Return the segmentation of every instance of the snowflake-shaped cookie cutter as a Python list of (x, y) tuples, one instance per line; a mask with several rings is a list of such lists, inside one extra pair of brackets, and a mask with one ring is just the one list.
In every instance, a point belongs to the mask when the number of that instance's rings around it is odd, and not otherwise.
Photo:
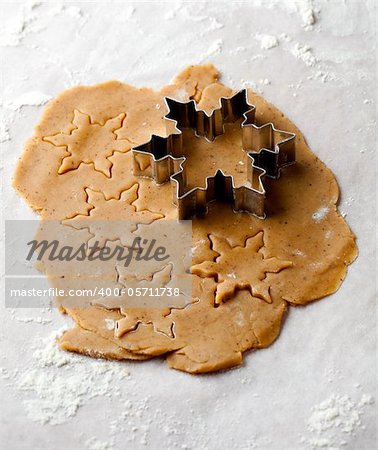
[[(134, 158), (134, 175), (152, 178), (159, 184), (169, 181), (173, 181), (173, 202), (177, 206), (179, 220), (189, 219), (195, 215), (206, 212), (208, 203), (215, 200), (227, 201), (232, 203), (234, 210), (247, 211), (261, 219), (265, 218), (265, 201), (266, 193), (263, 182), (265, 177), (278, 178), (282, 168), (295, 162), (295, 133), (277, 130), (271, 122), (258, 127), (255, 123), (255, 106), (248, 103), (247, 90), (243, 89), (232, 96), (220, 98), (218, 107), (210, 114), (197, 109), (195, 101), (182, 102), (166, 97), (165, 102), (169, 110), (164, 118), (175, 124), (175, 132), (165, 137), (153, 135), (149, 141), (132, 149)], [(224, 124), (234, 122), (243, 118), (241, 123), (242, 139), (242, 149), (247, 153), (247, 165), (246, 182), (240, 186), (235, 186), (233, 174), (227, 174), (219, 167), (210, 175), (205, 177), (205, 187), (196, 186), (186, 190), (186, 155), (183, 150), (183, 128), (192, 128), (196, 136), (211, 142), (218, 136), (225, 133)]]

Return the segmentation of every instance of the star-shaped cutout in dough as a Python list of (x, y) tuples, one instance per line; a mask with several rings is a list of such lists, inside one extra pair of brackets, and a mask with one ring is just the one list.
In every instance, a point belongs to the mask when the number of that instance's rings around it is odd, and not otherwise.
[(137, 228), (139, 224), (148, 224), (155, 220), (163, 218), (162, 214), (152, 212), (148, 210), (139, 210), (132, 204), (138, 199), (138, 184), (134, 184), (131, 188), (122, 192), (119, 199), (112, 198), (108, 200), (102, 192), (94, 191), (88, 188), (86, 190), (88, 197), (87, 202), (91, 207), (88, 215), (77, 215), (70, 219), (65, 220), (64, 223), (78, 229), (82, 229), (87, 228), (93, 236), (88, 242), (89, 246), (96, 242), (98, 247), (103, 247), (107, 241), (113, 241), (120, 240), (121, 243), (126, 246), (130, 245), (134, 240), (133, 233)]
[(118, 139), (117, 131), (122, 128), (126, 115), (122, 113), (113, 118), (106, 120), (104, 124), (97, 123), (92, 121), (90, 116), (76, 109), (73, 114), (72, 124), (73, 128), (67, 133), (60, 132), (50, 136), (43, 137), (44, 141), (48, 142), (57, 147), (66, 147), (68, 154), (63, 157), (58, 173), (63, 174), (71, 170), (77, 169), (81, 163), (90, 164), (94, 165), (95, 170), (102, 172), (106, 176), (110, 178), (112, 163), (108, 158), (116, 152), (128, 152), (134, 143), (126, 139)]
[[(120, 286), (120, 295), (116, 297), (105, 297), (101, 299), (97, 299), (93, 304), (108, 310), (118, 310), (124, 316), (115, 323), (115, 337), (119, 338), (128, 333), (137, 329), (139, 324), (152, 325), (156, 332), (162, 333), (168, 337), (173, 338), (173, 322), (164, 319), (170, 314), (174, 297), (163, 296), (139, 295), (137, 291), (145, 288), (151, 289), (153, 293), (157, 289), (167, 287), (171, 280), (172, 266), (169, 264), (154, 274), (148, 279), (139, 278), (135, 275), (129, 274), (129, 276), (122, 275), (117, 269)], [(133, 294), (129, 294), (130, 288)]]
[(266, 302), (271, 303), (271, 299), (269, 291), (270, 287), (264, 280), (267, 273), (277, 273), (286, 268), (292, 266), (292, 262), (278, 259), (277, 257), (265, 258), (263, 254), (260, 250), (264, 246), (263, 239), (263, 232), (260, 232), (254, 236), (247, 239), (244, 246), (238, 246), (232, 247), (226, 239), (211, 235), (209, 237), (212, 244), (212, 248), (219, 256), (215, 257), (214, 261), (205, 261), (199, 264), (192, 266), (191, 272), (202, 277), (213, 277), (217, 283), (215, 298), (215, 306), (219, 305), (223, 302), (232, 297), (234, 293), (237, 289), (248, 289), (253, 296), (260, 298)]

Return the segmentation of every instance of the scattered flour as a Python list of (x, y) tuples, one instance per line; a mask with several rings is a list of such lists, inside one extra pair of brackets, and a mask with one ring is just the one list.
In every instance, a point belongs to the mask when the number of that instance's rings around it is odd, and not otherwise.
[(312, 217), (315, 222), (319, 222), (323, 220), (327, 215), (329, 211), (329, 208), (324, 206), (320, 208), (312, 214)]
[(307, 31), (311, 31), (316, 23), (320, 13), (320, 9), (315, 9), (313, 4), (313, 0), (268, 0), (270, 1), (262, 0), (254, 0), (253, 4), (257, 7), (264, 7), (268, 9), (275, 9), (279, 8), (284, 11), (289, 13), (293, 13), (299, 16), (301, 20), (301, 26)]
[(295, 3), (302, 20), (302, 26), (307, 30), (311, 30), (313, 29), (313, 25), (315, 24), (317, 20), (312, 0), (296, 0)]
[(213, 56), (222, 52), (223, 44), (223, 40), (221, 39), (217, 39), (209, 46), (207, 51), (206, 54), (202, 60), (203, 61), (209, 57), (209, 56)]
[(329, 81), (334, 81), (336, 78), (335, 74), (332, 72), (326, 71), (326, 72), (322, 70), (318, 70), (313, 74), (307, 77), (307, 79), (311, 80), (311, 79), (315, 80), (319, 80), (323, 83), (325, 83)]
[(250, 88), (257, 93), (262, 94), (263, 92), (263, 91), (260, 86), (260, 85), (253, 81), (246, 80), (244, 79), (240, 79), (240, 82), (243, 87), (248, 89)]
[(245, 53), (247, 51), (247, 47), (243, 46), (238, 46), (234, 48), (229, 50), (229, 53), (235, 55), (237, 55), (241, 53)]
[(299, 42), (295, 43), (291, 50), (291, 52), (297, 59), (301, 60), (308, 66), (313, 66), (315, 65), (317, 61), (314, 55), (313, 55), (311, 47), (310, 47), (306, 45), (301, 45)]
[(270, 49), (278, 46), (279, 45), (279, 41), (276, 36), (265, 34), (255, 34), (255, 38), (260, 42), (261, 49)]
[(10, 140), (9, 127), (5, 123), (1, 122), (0, 123), (0, 143), (3, 143)]
[[(74, 420), (80, 420), (77, 414), (82, 407), (100, 404), (108, 413), (105, 419), (96, 424), (96, 433), (89, 435), (83, 432), (76, 437), (77, 447), (89, 450), (112, 450), (118, 448), (155, 448), (157, 434), (164, 439), (164, 448), (209, 448), (212, 440), (203, 412), (193, 408), (188, 399), (184, 405), (190, 417), (181, 418), (177, 411), (167, 408), (165, 402), (159, 404), (159, 396), (144, 393), (145, 382), (150, 388), (151, 378), (142, 376), (142, 380), (131, 377), (125, 368), (131, 365), (113, 361), (95, 360), (59, 350), (55, 340), (62, 331), (43, 339), (39, 338), (29, 342), (30, 360), (19, 369), (10, 369), (0, 368), (0, 376), (9, 387), (15, 390), (19, 401), (21, 414), (26, 413), (32, 421), (50, 426), (60, 425), (72, 420), (67, 426), (79, 426)], [(212, 405), (214, 413), (218, 414), (225, 407), (221, 400)], [(259, 444), (265, 443), (264, 439), (258, 439)], [(88, 420), (84, 415), (81, 419)], [(179, 379), (181, 374), (175, 374)]]
[(216, 30), (224, 28), (224, 24), (219, 22), (215, 17), (211, 17), (209, 18), (210, 22), (208, 26), (208, 30)]
[(91, 438), (86, 440), (84, 444), (87, 449), (90, 450), (110, 450), (115, 447), (114, 446), (114, 440), (108, 441), (101, 441), (96, 438), (97, 437), (93, 437)]
[(353, 401), (350, 396), (346, 395), (332, 394), (328, 399), (316, 405), (312, 408), (312, 412), (307, 422), (307, 429), (311, 436), (307, 438), (302, 436), (301, 441), (308, 444), (313, 448), (339, 449), (348, 444), (347, 438), (352, 437), (357, 430), (363, 428), (362, 417), (367, 406), (374, 404), (374, 400), (372, 396), (367, 394), (363, 394), (359, 402)]
[(113, 394), (119, 395), (118, 390), (114, 386), (116, 380), (122, 380), (128, 378), (129, 374), (121, 363), (98, 360), (93, 360), (60, 350), (56, 343), (56, 338), (65, 330), (61, 330), (46, 339), (37, 339), (33, 345), (32, 362), (27, 369), (2, 372), (2, 377), (10, 382), (23, 396), (22, 402), (28, 416), (33, 421), (44, 424), (57, 425), (65, 422), (76, 414), (80, 407), (97, 397), (109, 397)]
[(314, 10), (310, 8), (306, 9), (303, 9), (301, 14), (302, 16), (303, 25), (306, 27), (309, 27), (315, 24), (316, 20), (314, 13)]
[(167, 20), (171, 20), (175, 19), (175, 18), (177, 14), (177, 10), (172, 9), (170, 10), (164, 15), (164, 19)]
[(187, 2), (186, 6), (181, 5), (176, 1), (176, 9), (172, 9), (165, 14), (165, 20), (171, 20), (175, 18), (180, 15), (186, 20), (189, 20), (194, 22), (203, 23), (206, 28), (207, 32), (215, 31), (224, 28), (224, 24), (220, 22), (217, 18), (211, 15), (198, 15), (198, 8), (190, 4), (192, 2)]
[(40, 317), (16, 317), (17, 322), (30, 323), (47, 324), (52, 322), (52, 320), (50, 319), (45, 318), (38, 316)]
[(46, 94), (36, 91), (30, 91), (19, 96), (5, 103), (4, 106), (8, 109), (15, 111), (19, 110), (26, 106), (41, 106), (47, 103), (52, 97)]
[(112, 319), (105, 319), (106, 328), (109, 330), (114, 330), (115, 326), (115, 321)]
[(172, 97), (179, 101), (188, 101), (188, 95), (187, 91), (183, 88), (178, 88), (173, 92), (171, 93)]
[(260, 83), (264, 85), (268, 85), (271, 84), (270, 80), (266, 78), (265, 79), (261, 79), (260, 82)]
[(56, 343), (56, 339), (63, 334), (64, 330), (63, 329), (53, 334), (51, 337), (44, 340), (40, 340), (37, 349), (33, 352), (33, 357), (39, 367), (61, 367), (70, 363), (75, 360), (75, 356), (67, 352), (64, 352), (60, 350)]
[(40, 26), (35, 23), (38, 17), (33, 11), (40, 6), (41, 2), (27, 2), (19, 5), (19, 10), (13, 15), (11, 20), (3, 21), (0, 27), (0, 46), (9, 47), (19, 46), (28, 34), (36, 33), (45, 29), (45, 27)]
[(343, 205), (345, 205), (349, 207), (355, 202), (355, 200), (353, 196), (349, 196), (344, 200), (343, 201)]
[(70, 5), (71, 6), (64, 6), (62, 10), (63, 11), (64, 11), (72, 17), (79, 19), (82, 18), (83, 14), (82, 10), (79, 7)]
[(327, 230), (325, 234), (325, 238), (328, 239), (330, 239), (333, 235), (333, 231), (331, 230)]
[(287, 42), (291, 42), (292, 40), (292, 38), (285, 33), (281, 33), (279, 36), (280, 41)]

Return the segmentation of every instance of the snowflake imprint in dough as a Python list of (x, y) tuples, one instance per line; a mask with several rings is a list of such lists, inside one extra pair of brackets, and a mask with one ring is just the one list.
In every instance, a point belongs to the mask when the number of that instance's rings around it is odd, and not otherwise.
[(71, 170), (77, 169), (81, 163), (90, 164), (94, 165), (95, 170), (102, 172), (105, 176), (110, 177), (112, 164), (108, 158), (116, 152), (128, 152), (134, 144), (126, 139), (118, 139), (117, 131), (121, 129), (127, 114), (122, 113), (113, 118), (106, 120), (104, 124), (94, 122), (88, 114), (75, 110), (73, 114), (72, 125), (75, 127), (68, 133), (64, 133), (60, 132), (50, 136), (43, 137), (43, 140), (57, 147), (66, 147), (68, 154), (63, 157), (58, 173), (63, 174)]
[(92, 245), (95, 241), (100, 248), (105, 245), (107, 241), (112, 241), (119, 240), (124, 245), (130, 245), (134, 239), (132, 234), (140, 224), (148, 224), (155, 220), (163, 218), (162, 214), (157, 213), (147, 210), (139, 210), (132, 204), (138, 199), (138, 184), (134, 184), (132, 187), (122, 192), (119, 199), (115, 198), (106, 199), (102, 192), (94, 191), (88, 188), (86, 189), (87, 197), (87, 203), (91, 206), (88, 215), (77, 215), (70, 219), (65, 220), (64, 223), (78, 229), (87, 228), (94, 237), (89, 241)]
[(263, 232), (260, 232), (254, 236), (247, 239), (244, 246), (238, 246), (232, 247), (227, 240), (213, 235), (209, 235), (213, 250), (218, 254), (214, 261), (205, 261), (199, 264), (192, 266), (191, 272), (201, 277), (213, 277), (217, 282), (217, 287), (215, 297), (215, 307), (233, 296), (236, 290), (241, 289), (248, 289), (254, 297), (260, 298), (268, 303), (272, 302), (269, 291), (270, 287), (267, 283), (263, 281), (267, 273), (277, 273), (284, 269), (292, 266), (292, 261), (281, 260), (275, 257), (265, 259), (263, 254), (260, 251), (264, 245), (263, 238)]

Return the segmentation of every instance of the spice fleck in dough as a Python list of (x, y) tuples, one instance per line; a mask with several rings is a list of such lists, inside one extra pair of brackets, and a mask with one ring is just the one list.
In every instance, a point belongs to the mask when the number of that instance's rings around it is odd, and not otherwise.
[[(346, 274), (347, 267), (357, 255), (354, 235), (337, 210), (338, 187), (332, 172), (311, 152), (299, 130), (275, 107), (253, 92), (249, 92), (249, 101), (256, 106), (257, 125), (273, 122), (276, 128), (296, 133), (296, 164), (284, 169), (279, 180), (267, 180), (267, 219), (260, 220), (246, 213), (234, 212), (230, 205), (214, 202), (210, 204), (208, 214), (193, 220), (192, 303), (182, 308), (163, 309), (153, 308), (120, 308), (108, 309), (100, 305), (82, 308), (61, 304), (61, 309), (72, 317), (76, 325), (59, 339), (62, 348), (96, 357), (119, 359), (145, 359), (164, 354), (170, 367), (193, 373), (210, 372), (241, 364), (245, 350), (269, 346), (278, 336), (283, 316), (289, 305), (303, 305), (331, 294), (339, 287)], [(163, 136), (172, 131), (172, 124), (165, 122), (166, 109), (163, 98), (167, 95), (182, 101), (194, 99), (200, 108), (209, 112), (216, 108), (220, 97), (231, 94), (232, 90), (218, 82), (219, 72), (211, 65), (189, 67), (180, 73), (172, 83), (157, 92), (150, 89), (140, 89), (114, 81), (88, 87), (81, 86), (65, 91), (48, 105), (32, 138), (28, 140), (15, 172), (14, 186), (42, 219), (70, 219), (78, 215), (91, 217), (93, 195), (101, 199), (95, 206), (97, 219), (110, 219), (111, 214), (110, 204), (119, 205), (119, 200), (129, 201), (131, 207), (122, 207), (123, 214), (141, 212), (153, 221), (177, 218), (170, 183), (158, 186), (152, 180), (134, 177), (132, 170), (131, 146), (147, 142), (152, 133)], [(246, 170), (240, 145), (241, 139), (237, 124), (226, 126), (226, 134), (218, 139), (213, 147), (201, 141), (193, 153), (192, 164), (188, 173), (189, 184), (203, 180), (209, 169), (203, 162), (220, 164), (242, 180)], [(110, 133), (100, 133), (101, 149), (94, 151), (93, 135), (88, 136), (92, 124), (105, 124), (109, 123)], [(86, 140), (87, 146), (81, 153), (78, 146), (70, 150), (70, 137), (80, 124), (86, 132), (77, 133), (77, 138)], [(200, 147), (206, 147), (206, 159), (201, 159)], [(135, 195), (126, 196), (121, 194), (131, 189)], [(190, 137), (190, 145), (196, 145), (196, 137)], [(233, 157), (235, 148), (241, 157)]]

